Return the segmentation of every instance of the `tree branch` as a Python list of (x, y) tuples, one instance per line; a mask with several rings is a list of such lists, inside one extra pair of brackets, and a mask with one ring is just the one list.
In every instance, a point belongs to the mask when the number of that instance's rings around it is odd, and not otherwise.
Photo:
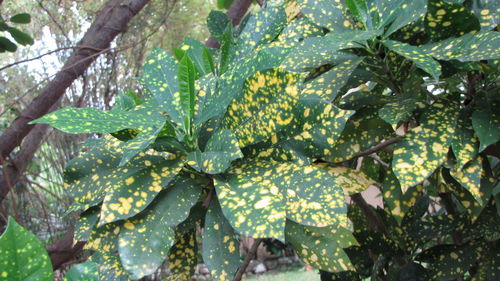
[(389, 139), (378, 144), (364, 151), (359, 153), (348, 159), (340, 162), (338, 163), (342, 163), (348, 161), (349, 161), (356, 158), (367, 156), (374, 153), (379, 151), (387, 147), (400, 141), (401, 139), (401, 137), (395, 137), (390, 139)]
[(238, 270), (233, 280), (234, 281), (240, 281), (248, 266), (253, 258), (255, 257), (258, 247), (262, 241), (263, 240), (259, 238), (254, 241), (251, 248), (245, 257), (244, 261)]

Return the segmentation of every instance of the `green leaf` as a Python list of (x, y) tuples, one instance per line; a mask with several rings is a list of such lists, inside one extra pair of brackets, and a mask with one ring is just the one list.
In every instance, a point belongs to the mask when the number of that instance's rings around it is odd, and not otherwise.
[(318, 164), (317, 167), (321, 167), (325, 168), (328, 172), (334, 179), (335, 184), (343, 189), (346, 195), (351, 195), (362, 192), (369, 188), (370, 186), (375, 184), (375, 181), (367, 177), (367, 175), (361, 171), (351, 169), (346, 167), (340, 166), (335, 166), (335, 167)]
[(38, 280), (49, 281), (54, 279), (53, 275), (51, 262), (48, 256), (44, 246), (34, 235), (21, 226), (11, 217), (9, 217), (7, 228), (0, 237), (0, 264), (2, 264), (0, 271), (0, 280)]
[(15, 15), (11, 17), (10, 16), (10, 21), (14, 23), (21, 24), (27, 24), (31, 22), (31, 18), (30, 14), (26, 13), (19, 13)]
[(302, 76), (277, 69), (273, 69), (267, 71), (257, 72), (246, 80), (243, 89), (243, 95), (240, 99), (235, 99), (228, 109), (223, 122), (226, 128), (232, 130), (239, 141), (239, 146), (244, 147), (250, 144), (266, 140), (274, 134), (287, 127), (292, 125), (295, 117), (294, 110), (298, 103), (300, 96), (299, 88)]
[(212, 199), (205, 220), (205, 229), (203, 239), (203, 260), (206, 264), (215, 280), (226, 281), (232, 280), (238, 269), (240, 267), (239, 242), (233, 229), (223, 214), (219, 203), (217, 199)]
[(141, 132), (134, 138), (126, 142), (121, 146), (123, 150), (123, 155), (119, 165), (122, 166), (124, 165), (139, 153), (145, 150), (148, 146), (154, 142), (162, 129), (161, 127), (157, 128), (149, 128), (145, 131)]
[(327, 28), (333, 32), (337, 32), (347, 30), (354, 27), (353, 21), (348, 19), (346, 16), (347, 14), (347, 7), (344, 2), (340, 1), (339, 2), (328, 0), (298, 0), (297, 2), (301, 11), (306, 17), (310, 19), (316, 24)]
[(382, 183), (383, 197), (384, 201), (384, 205), (391, 213), (398, 223), (400, 223), (405, 215), (408, 211), (410, 207), (414, 205), (418, 197), (422, 195), (423, 187), (424, 186), (420, 185), (415, 186), (412, 190), (405, 193), (402, 192), (399, 182), (397, 178), (392, 171), (392, 169), (388, 169)]
[(458, 169), (450, 171), (450, 175), (458, 182), (468, 190), (480, 204), (484, 204), (483, 203), (480, 190), (481, 178), (482, 167), (481, 162), (481, 157), (477, 157), (470, 162), (461, 169)]
[(287, 22), (287, 16), (284, 8), (280, 6), (275, 7), (268, 7), (251, 16), (246, 24), (237, 40), (237, 45), (238, 47), (235, 53), (236, 57), (244, 57), (251, 51), (262, 45), (269, 43), (274, 40), (285, 26)]
[(350, 231), (342, 227), (329, 227), (321, 228), (301, 225), (287, 219), (286, 228), (286, 241), (290, 243), (304, 262), (316, 268), (332, 272), (345, 271), (353, 268), (349, 258), (343, 249), (358, 244)]
[(243, 156), (238, 145), (238, 141), (232, 132), (229, 130), (222, 129), (213, 134), (207, 143), (204, 152), (198, 152), (200, 151), (193, 152), (188, 155), (187, 162), (190, 166), (199, 171), (202, 171), (209, 174), (218, 174), (224, 172), (228, 168), (232, 161), (243, 157)]
[(370, 16), (368, 11), (368, 7), (365, 0), (346, 0), (345, 2), (351, 14), (353, 14), (358, 21), (364, 24), (367, 28), (371, 29), (372, 25)]
[(484, 32), (486, 33), (472, 34), (468, 34), (455, 38), (446, 39), (435, 43), (427, 44), (421, 47), (425, 52), (439, 60), (458, 60), (463, 62), (496, 59), (500, 59), (500, 50), (498, 47), (500, 44), (500, 32)]
[(393, 170), (399, 181), (403, 192), (421, 182), (434, 172), (445, 160), (455, 131), (456, 117), (458, 110), (458, 101), (455, 99), (450, 99), (442, 98), (436, 102), (424, 112), (419, 126), (406, 133), (403, 139), (395, 145), (394, 154), (392, 164)]
[(391, 101), (378, 110), (378, 114), (380, 118), (381, 118), (389, 124), (393, 126), (397, 126), (399, 122), (406, 120), (410, 117), (415, 109), (422, 103), (422, 99), (413, 95), (412, 96), (406, 95), (398, 96), (391, 99)]
[(4, 52), (5, 50), (10, 52), (14, 52), (18, 49), (17, 48), (16, 44), (15, 44), (5, 37), (1, 36), (0, 37), (0, 52)]
[(432, 279), (436, 278), (438, 280), (452, 280), (463, 276), (475, 262), (479, 255), (477, 242), (468, 242), (461, 245), (438, 245), (426, 250), (417, 256), (417, 260), (428, 263), (430, 265), (429, 272)]
[(212, 10), (209, 15), (207, 19), (207, 26), (212, 36), (220, 41), (226, 28), (231, 22), (225, 13), (221, 11), (213, 10)]
[(441, 74), (441, 65), (430, 56), (423, 51), (418, 47), (409, 45), (405, 43), (394, 41), (386, 40), (382, 41), (385, 46), (396, 53), (412, 61), (420, 68), (430, 74), (437, 80)]
[(473, 1), (472, 6), (475, 16), (479, 19), (481, 27), (481, 32), (493, 30), (500, 22), (500, 15), (497, 10), (498, 6), (497, 2), (493, 0), (480, 0), (478, 1)]
[(293, 151), (301, 155), (306, 158), (324, 158), (331, 155), (331, 146), (338, 140), (347, 121), (354, 112), (337, 108), (330, 103), (314, 96), (314, 94), (310, 96), (303, 91), (296, 112), (301, 113), (295, 115), (295, 123), (294, 128), (289, 129), (271, 137), (271, 142), (274, 147), (279, 147), (284, 150)]
[(64, 279), (64, 281), (99, 281), (98, 266), (95, 262), (88, 261), (83, 263), (77, 264), (72, 266), (69, 271), (65, 274)]
[(487, 93), (482, 92), (477, 95), (475, 109), (472, 115), (472, 125), (479, 139), (480, 143), (479, 151), (482, 151), (492, 144), (500, 140), (500, 113), (498, 109), (500, 106), (500, 98), (498, 97), (498, 93)]
[(64, 175), (68, 189), (76, 203), (85, 209), (97, 205), (103, 200), (107, 186), (112, 186), (116, 184), (120, 184), (120, 171), (116, 174), (115, 170), (118, 165), (122, 155), (119, 151), (120, 142), (112, 137), (108, 137), (103, 140), (102, 139), (92, 145), (87, 151), (72, 159), (65, 168)]
[(125, 92), (127, 93), (120, 92), (116, 98), (115, 100), (115, 104), (113, 105), (113, 109), (125, 111), (128, 111), (132, 109), (137, 105), (138, 105), (137, 101), (140, 102), (140, 99), (132, 92)]
[(319, 226), (338, 225), (345, 222), (346, 212), (343, 190), (335, 182), (333, 177), (329, 175), (327, 171), (321, 168), (313, 166), (300, 166), (294, 163), (277, 163), (261, 161), (247, 161), (229, 171), (225, 179), (215, 179), (215, 185), (222, 209), (226, 217), (234, 228), (243, 235), (258, 238), (264, 238), (269, 237), (283, 240), (286, 217), (292, 220), (305, 225)]
[(179, 67), (176, 59), (166, 51), (156, 48), (155, 48), (148, 57), (144, 66), (143, 67), (143, 74), (140, 79), (141, 83), (149, 90), (152, 100), (156, 101), (159, 107), (168, 114), (170, 119), (179, 126), (183, 128), (184, 122), (184, 116), (180, 98), (178, 81), (179, 83), (178, 73)]
[(410, 224), (405, 226), (404, 230), (407, 235), (420, 245), (423, 245), (424, 243), (437, 237), (444, 237), (451, 234), (455, 231), (459, 231), (463, 230), (466, 224), (466, 218), (455, 218), (451, 215), (433, 215), (431, 216), (425, 216), (421, 218), (418, 218)]
[(118, 223), (111, 223), (98, 228), (94, 228), (87, 243), (85, 244), (84, 249), (89, 249), (97, 251), (91, 256), (90, 260), (99, 264), (99, 280), (108, 280), (129, 281), (128, 274), (123, 267), (121, 263), (118, 255), (116, 255), (117, 249), (117, 239), (121, 229), (122, 229), (122, 222)]
[(153, 200), (158, 194), (180, 171), (184, 163), (183, 159), (174, 154), (157, 152), (149, 155), (139, 156), (134, 159), (122, 167), (116, 168), (110, 173), (101, 178), (97, 177), (95, 184), (103, 186), (106, 194), (104, 197), (99, 225), (101, 225), (128, 218), (143, 211)]
[(459, 36), (465, 33), (474, 33), (480, 30), (480, 25), (478, 20), (470, 11), (460, 4), (447, 3), (441, 0), (428, 0), (428, 10), (425, 19), (425, 24), (426, 30), (432, 40), (435, 41), (441, 40), (446, 38)]
[(168, 251), (175, 241), (175, 233), (173, 228), (182, 222), (188, 217), (190, 209), (197, 202), (201, 189), (200, 182), (190, 177), (190, 174), (180, 174), (160, 193), (146, 210), (135, 217), (125, 220), (122, 231), (120, 233), (118, 241), (120, 257), (123, 266), (131, 275), (132, 279), (139, 279), (147, 275), (153, 274), (163, 262), (167, 256)]
[(167, 278), (167, 280), (185, 281), (189, 281), (194, 273), (197, 263), (197, 250), (196, 233), (194, 229), (183, 234), (181, 233), (176, 233), (177, 239), (175, 243), (170, 250), (168, 255), (169, 261), (169, 268), (173, 275)]
[(339, 139), (336, 141), (331, 149), (331, 155), (324, 160), (332, 162), (341, 162), (351, 158), (363, 151), (381, 142), (392, 135), (393, 131), (389, 125), (377, 116), (376, 111), (368, 109), (359, 111), (350, 118), (345, 127)]
[(233, 1), (234, 0), (217, 0), (217, 7), (220, 9), (228, 9), (231, 5)]
[[(202, 43), (195, 39), (189, 37), (184, 39), (180, 46), (181, 54), (186, 54), (188, 55), (195, 67), (199, 75), (196, 75), (196, 77), (204, 75), (213, 72), (213, 63), (211, 55), (206, 46)], [(181, 61), (183, 57), (182, 55), (180, 57), (176, 55), (177, 59)]]
[(306, 38), (310, 37), (323, 36), (324, 32), (321, 27), (314, 24), (311, 20), (306, 17), (300, 17), (302, 18), (297, 18), (292, 21), (283, 29), (281, 33), (276, 40), (269, 44), (273, 46), (278, 46), (288, 48), (295, 47), (299, 43)]
[(330, 33), (323, 37), (314, 37), (306, 38), (293, 49), (282, 64), (282, 67), (288, 70), (293, 71), (301, 70), (307, 68), (316, 68), (326, 64), (337, 64), (344, 61), (358, 59), (355, 55), (350, 53), (340, 51), (344, 49), (360, 47), (360, 45), (353, 43), (357, 41), (364, 41), (372, 38), (376, 36), (376, 33), (371, 31), (364, 31), (352, 30), (340, 33)]
[(14, 38), (16, 42), (24, 46), (34, 44), (34, 42), (33, 38), (29, 35), (15, 28), (9, 26), (8, 31), (12, 37), (13, 38)]
[(87, 241), (89, 238), (93, 229), (97, 222), (99, 218), (100, 208), (94, 207), (87, 210), (81, 214), (76, 223), (75, 228), (74, 241)]
[(458, 168), (461, 169), (470, 161), (475, 158), (478, 153), (479, 145), (479, 140), (473, 129), (471, 118), (471, 110), (462, 110), (459, 114), (457, 124), (456, 132), (452, 140), (451, 145), (457, 161)]
[(484, 254), (481, 260), (478, 264), (478, 269), (476, 274), (472, 277), (471, 281), (480, 281), (485, 280), (492, 281), (499, 276), (500, 258), (500, 250), (498, 246), (495, 246), (490, 248), (488, 252)]
[(194, 119), (195, 97), (195, 90), (194, 86), (195, 76), (195, 68), (193, 63), (187, 54), (180, 61), (179, 66), (179, 70), (178, 74), (179, 80), (179, 85), (180, 103), (183, 114), (182, 116), (183, 120), (183, 126), (184, 130), (187, 134), (191, 134), (191, 123)]
[(99, 281), (113, 280), (116, 281), (130, 281), (129, 277), (127, 273), (123, 268), (120, 262), (118, 255), (107, 253), (102, 253), (96, 252), (91, 256), (89, 260), (98, 264), (99, 266)]
[[(395, 18), (386, 31), (385, 30), (384, 37), (386, 38), (396, 31), (409, 24), (423, 18), (426, 13), (427, 9), (427, 0), (414, 0), (412, 1), (393, 1), (396, 8), (392, 8)], [(389, 1), (383, 1), (386, 2), (391, 2)]]
[(52, 112), (29, 123), (32, 124), (48, 124), (67, 133), (75, 134), (86, 133), (111, 133), (126, 129), (134, 129), (142, 131), (152, 128), (162, 127), (165, 119), (158, 114), (147, 108), (131, 111), (113, 110), (105, 112), (94, 108), (81, 108), (65, 107), (65, 108)]
[(218, 89), (206, 100), (203, 112), (200, 116), (200, 120), (207, 120), (225, 112), (228, 106), (234, 98), (239, 98), (244, 83), (247, 78), (256, 72), (277, 67), (279, 66), (289, 50), (282, 48), (270, 48), (254, 52), (247, 57), (244, 58), (222, 75), (218, 82)]
[(351, 76), (353, 72), (357, 67), (361, 61), (361, 59), (348, 59), (337, 65), (328, 71), (322, 74), (318, 77), (305, 83), (304, 89), (302, 94), (314, 94), (326, 100), (334, 100), (339, 93), (340, 89), (342, 89), (348, 81)]

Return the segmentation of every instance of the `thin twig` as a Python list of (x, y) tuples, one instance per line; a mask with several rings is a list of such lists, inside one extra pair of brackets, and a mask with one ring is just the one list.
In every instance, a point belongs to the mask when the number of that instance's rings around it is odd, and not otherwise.
[(16, 221), (20, 222), (19, 217), (17, 210), (17, 206), (15, 198), (12, 192), (13, 188), (9, 174), (7, 161), (0, 155), (0, 164), (1, 164), (3, 168), (3, 172), (5, 179), (6, 185), (7, 183), (8, 192), (10, 195), (12, 203), (12, 207), (14, 212), (14, 216), (16, 220)]
[(383, 149), (387, 147), (400, 141), (402, 137), (396, 137), (389, 139), (378, 144), (364, 151), (357, 154), (346, 160), (337, 163), (341, 163), (349, 161), (353, 159), (370, 155)]
[(257, 251), (259, 244), (263, 241), (260, 238), (255, 240), (251, 248), (245, 257), (245, 259), (244, 261), (238, 270), (233, 280), (234, 281), (239, 281), (241, 280), (244, 273), (245, 273), (246, 269), (250, 263), (250, 261), (254, 258)]

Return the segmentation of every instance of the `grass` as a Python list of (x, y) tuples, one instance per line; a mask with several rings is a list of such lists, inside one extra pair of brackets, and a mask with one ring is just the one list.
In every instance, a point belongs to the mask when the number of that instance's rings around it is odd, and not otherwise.
[(310, 281), (319, 281), (320, 277), (317, 270), (311, 270), (307, 271), (302, 268), (300, 269), (295, 269), (288, 271), (271, 271), (261, 275), (253, 275), (247, 278), (244, 278), (244, 280), (251, 281)]

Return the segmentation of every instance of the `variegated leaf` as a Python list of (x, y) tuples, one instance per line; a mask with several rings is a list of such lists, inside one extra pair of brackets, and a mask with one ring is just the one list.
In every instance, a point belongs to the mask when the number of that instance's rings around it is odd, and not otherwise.
[(287, 163), (277, 163), (261, 161), (248, 161), (231, 169), (227, 178), (216, 180), (215, 185), (222, 209), (232, 226), (243, 235), (251, 237), (270, 237), (283, 240), (286, 217), (301, 224), (317, 226), (338, 225), (345, 222), (346, 216), (346, 210), (343, 191), (335, 182), (333, 177), (324, 169), (312, 166), (300, 166), (291, 162)]
[(203, 259), (215, 280), (226, 281), (232, 280), (240, 265), (239, 242), (233, 229), (223, 214), (219, 203), (217, 199), (212, 199), (205, 220), (205, 228), (203, 240)]
[(171, 272), (172, 272), (172, 276), (170, 276), (165, 280), (180, 281), (189, 281), (194, 273), (197, 262), (197, 249), (196, 234), (194, 229), (191, 231), (189, 231), (183, 234), (181, 233), (176, 233), (177, 239), (173, 246), (170, 250), (168, 255), (169, 261), (168, 265)]
[(243, 89), (243, 96), (239, 99), (235, 99), (228, 109), (225, 118), (223, 122), (227, 128), (233, 131), (238, 139), (240, 147), (244, 147), (250, 144), (267, 140), (271, 135), (292, 125), (294, 120), (295, 114), (294, 110), (297, 106), (300, 95), (299, 89), (301, 81), (301, 76), (283, 71), (278, 69), (268, 70), (269, 71), (257, 72), (246, 80)]
[(123, 167), (115, 168), (112, 172), (101, 179), (97, 177), (96, 184), (102, 186), (105, 193), (99, 223), (101, 225), (131, 217), (145, 209), (153, 200), (157, 195), (178, 173), (181, 169), (184, 163), (183, 159), (179, 156), (169, 153), (155, 153), (151, 155), (145, 155), (133, 160)]
[(138, 279), (150, 274), (154, 273), (163, 262), (167, 256), (168, 251), (175, 241), (175, 233), (173, 228), (186, 219), (192, 206), (197, 202), (201, 189), (201, 183), (192, 175), (182, 173), (177, 176), (154, 200), (149, 207), (138, 215), (124, 221), (123, 227), (118, 239), (118, 245), (121, 261), (124, 267), (131, 275), (132, 279)]
[(392, 164), (393, 170), (399, 181), (403, 192), (420, 183), (445, 161), (453, 136), (455, 132), (456, 119), (458, 111), (458, 101), (454, 99), (450, 99), (442, 98), (436, 102), (424, 112), (419, 126), (408, 132), (400, 142), (396, 144)]
[(306, 263), (316, 268), (323, 270), (332, 272), (345, 271), (353, 268), (349, 258), (343, 249), (352, 246), (357, 245), (357, 242), (350, 231), (342, 227), (327, 227), (321, 228), (301, 225), (289, 220), (286, 225), (286, 241), (292, 245), (301, 259)]
[(238, 145), (238, 141), (234, 135), (230, 130), (222, 129), (213, 134), (207, 143), (204, 152), (196, 151), (192, 152), (188, 155), (187, 162), (190, 166), (199, 171), (202, 171), (208, 174), (216, 174), (223, 173), (229, 166), (231, 162), (243, 156)]

